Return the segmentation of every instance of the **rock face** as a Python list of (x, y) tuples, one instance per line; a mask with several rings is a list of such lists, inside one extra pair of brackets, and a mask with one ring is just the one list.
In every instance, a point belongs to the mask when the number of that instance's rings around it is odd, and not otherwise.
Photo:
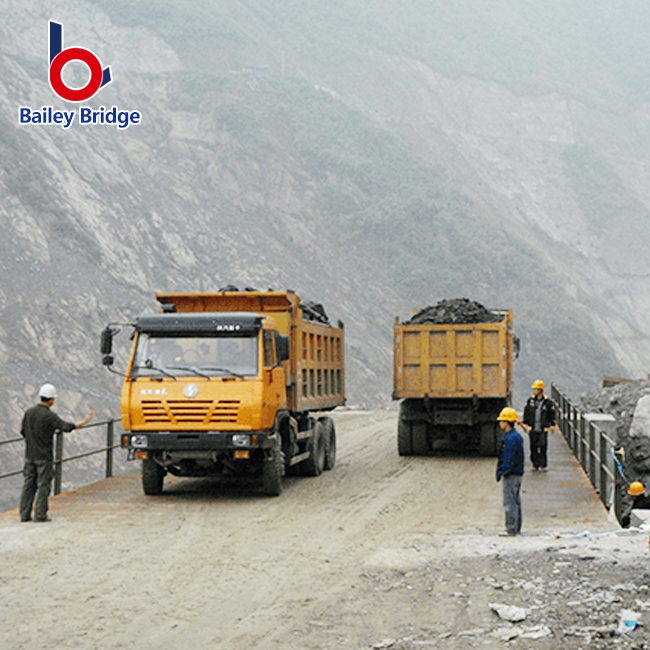
[[(346, 323), (347, 391), (350, 403), (389, 404), (392, 372), (392, 319), (446, 295), (470, 295), (485, 304), (513, 309), (516, 326), (525, 346), (514, 381), (526, 388), (538, 374), (557, 378), (567, 390), (583, 390), (603, 372), (622, 372), (609, 346), (594, 331), (583, 304), (597, 304), (598, 326), (614, 342), (623, 330), (641, 345), (645, 339), (645, 302), (632, 320), (628, 304), (618, 317), (594, 293), (619, 287), (596, 258), (582, 256), (610, 237), (588, 238), (582, 214), (569, 233), (573, 213), (555, 204), (556, 182), (563, 178), (562, 150), (576, 139), (575, 115), (559, 95), (524, 97), (467, 75), (449, 76), (416, 59), (367, 46), (343, 66), (325, 56), (315, 58), (304, 34), (278, 30), (247, 7), (238, 38), (204, 39), (222, 53), (251, 37), (260, 47), (230, 56), (206, 56), (198, 37), (191, 44), (166, 40), (147, 24), (148, 6), (132, 3), (143, 12), (139, 24), (129, 25), (108, 12), (120, 3), (65, 0), (53, 7), (43, 0), (0, 0), (0, 260), (0, 413), (8, 438), (16, 435), (23, 410), (33, 402), (39, 384), (49, 380), (59, 388), (58, 410), (70, 418), (92, 406), (101, 417), (117, 416), (120, 379), (101, 368), (98, 335), (107, 322), (121, 323), (124, 338), (116, 343), (116, 367), (125, 368), (130, 320), (144, 312), (157, 310), (154, 291), (210, 291), (229, 283), (293, 290), (324, 305), (330, 318)], [(113, 68), (114, 81), (88, 103), (141, 111), (143, 123), (121, 131), (113, 127), (18, 125), (19, 106), (67, 108), (48, 88), (47, 19), (63, 22), (66, 45), (86, 45)], [(287, 44), (287, 67), (245, 65), (265, 54), (281, 52)], [(633, 277), (634, 292), (645, 295), (645, 276)], [(585, 129), (599, 138), (597, 129), (576, 106)], [(550, 150), (553, 174), (541, 175)], [(612, 291), (614, 303), (625, 293)], [(401, 79), (408, 91), (394, 86)], [(645, 186), (640, 176), (633, 188)]]
[(640, 398), (635, 408), (629, 434), (625, 442), (626, 456), (626, 463), (631, 475), (640, 480), (646, 485), (650, 486), (650, 482), (648, 479), (650, 476), (650, 394)]

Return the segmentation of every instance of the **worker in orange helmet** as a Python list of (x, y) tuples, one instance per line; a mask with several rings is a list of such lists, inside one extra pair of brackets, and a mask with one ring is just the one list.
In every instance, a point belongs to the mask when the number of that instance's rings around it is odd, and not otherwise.
[(523, 421), (524, 426), (529, 433), (531, 461), (535, 470), (547, 471), (547, 458), (548, 436), (549, 429), (556, 424), (556, 417), (555, 408), (552, 400), (544, 394), (544, 382), (538, 378), (532, 385), (533, 394), (528, 400), (524, 408)]
[(645, 494), (645, 487), (642, 482), (635, 480), (630, 483), (627, 492), (628, 496), (623, 498), (621, 509), (620, 521), (622, 528), (629, 528), (631, 521), (631, 513), (634, 508), (648, 509), (650, 502), (648, 498)]

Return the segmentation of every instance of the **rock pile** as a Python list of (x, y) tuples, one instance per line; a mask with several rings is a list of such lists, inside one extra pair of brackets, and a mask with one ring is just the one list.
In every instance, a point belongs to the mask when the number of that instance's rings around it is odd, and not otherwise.
[(650, 380), (622, 381), (613, 386), (593, 392), (580, 395), (578, 407), (585, 413), (605, 413), (614, 416), (617, 422), (617, 440), (622, 443), (628, 436), (636, 406), (640, 398), (650, 394)]
[(419, 311), (410, 319), (402, 324), (465, 324), (499, 322), (503, 319), (503, 315), (492, 312), (479, 303), (464, 298), (460, 299), (449, 299), (441, 300), (437, 305), (427, 307)]
[(646, 488), (650, 488), (650, 380), (639, 380), (635, 381), (624, 381), (596, 392), (580, 395), (579, 408), (584, 412), (600, 412), (612, 415), (616, 420), (616, 440), (619, 447), (623, 450), (619, 457), (623, 467), (624, 475), (617, 477), (622, 489), (620, 510), (616, 512), (623, 527), (630, 526), (630, 514), (633, 508), (641, 508), (646, 509), (650, 507), (650, 494), (634, 500), (627, 493), (627, 485), (633, 481), (640, 481)]

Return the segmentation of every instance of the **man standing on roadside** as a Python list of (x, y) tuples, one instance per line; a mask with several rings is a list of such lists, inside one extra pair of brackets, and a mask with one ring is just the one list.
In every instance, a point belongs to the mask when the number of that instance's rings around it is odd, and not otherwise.
[(522, 436), (516, 431), (515, 426), (518, 418), (515, 410), (510, 407), (504, 407), (498, 417), (499, 425), (504, 432), (504, 436), (501, 444), (496, 475), (497, 482), (502, 481), (503, 497), (506, 531), (504, 535), (513, 536), (520, 533), (522, 524), (522, 516), (520, 494), (522, 479), (524, 472), (524, 449)]
[(83, 420), (76, 423), (66, 422), (53, 412), (51, 408), (57, 395), (55, 387), (49, 383), (43, 385), (39, 391), (40, 403), (28, 409), (23, 416), (21, 434), (26, 441), (24, 475), (24, 483), (21, 496), (20, 507), (21, 522), (32, 521), (32, 508), (35, 499), (34, 521), (39, 522), (51, 521), (47, 515), (49, 497), (53, 475), (53, 438), (56, 430), (67, 432), (83, 427), (94, 417), (94, 411), (90, 411)]
[(523, 423), (529, 432), (531, 461), (535, 470), (547, 471), (547, 458), (548, 436), (549, 429), (556, 424), (555, 408), (552, 400), (543, 394), (545, 383), (538, 379), (532, 384), (533, 394), (528, 400), (524, 408)]

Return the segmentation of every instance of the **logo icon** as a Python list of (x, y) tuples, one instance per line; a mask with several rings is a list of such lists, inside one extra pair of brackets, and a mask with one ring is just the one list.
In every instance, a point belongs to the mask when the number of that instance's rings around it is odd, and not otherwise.
[(183, 393), (186, 398), (191, 399), (197, 396), (199, 391), (197, 384), (190, 383), (185, 386), (183, 390)]
[[(49, 20), (49, 80), (52, 90), (62, 99), (69, 102), (83, 102), (94, 96), (101, 88), (112, 81), (110, 65), (103, 69), (99, 58), (91, 51), (85, 48), (77, 47), (63, 48), (63, 24)], [(80, 88), (71, 88), (62, 80), (63, 68), (72, 61), (81, 61), (90, 69), (90, 77), (86, 85)]]

